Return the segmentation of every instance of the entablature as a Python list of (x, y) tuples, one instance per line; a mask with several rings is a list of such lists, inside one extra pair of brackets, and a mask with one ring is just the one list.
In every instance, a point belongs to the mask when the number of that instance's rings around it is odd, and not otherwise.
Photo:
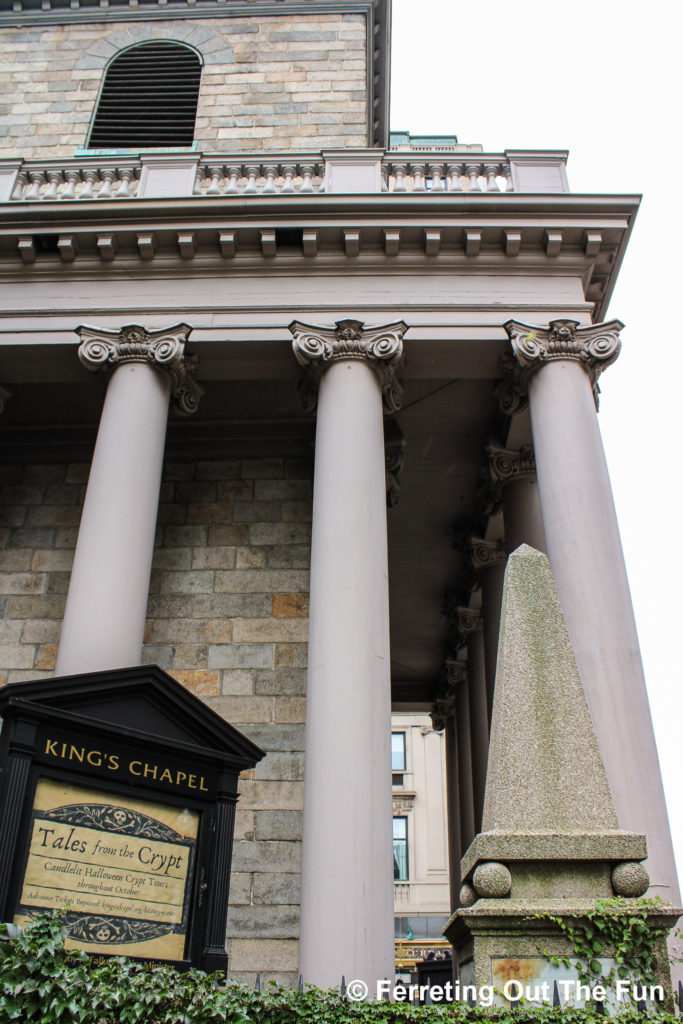
[(570, 276), (581, 280), (586, 301), (594, 304), (597, 319), (604, 315), (638, 207), (638, 197), (620, 197), (499, 193), (460, 194), (427, 192), (354, 195), (325, 193), (157, 198), (122, 198), (115, 202), (47, 200), (8, 202), (1, 205), (0, 260), (6, 279), (76, 274), (85, 278), (132, 270), (151, 276), (173, 273), (192, 276), (251, 275), (267, 271), (269, 276), (318, 273), (452, 275), (513, 275)]

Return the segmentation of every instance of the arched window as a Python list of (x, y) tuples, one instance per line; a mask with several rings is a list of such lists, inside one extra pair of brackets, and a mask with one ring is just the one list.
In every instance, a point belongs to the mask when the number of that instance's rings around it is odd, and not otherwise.
[(154, 41), (133, 46), (116, 56), (107, 69), (88, 145), (92, 149), (118, 149), (190, 146), (193, 142), (201, 69), (199, 57), (190, 47), (171, 41)]

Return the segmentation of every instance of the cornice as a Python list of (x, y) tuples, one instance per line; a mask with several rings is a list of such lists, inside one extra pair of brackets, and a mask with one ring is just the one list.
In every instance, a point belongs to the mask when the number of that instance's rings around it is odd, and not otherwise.
[(642, 197), (638, 195), (587, 195), (571, 193), (486, 193), (452, 192), (339, 194), (318, 192), (268, 195), (243, 195), (213, 199), (208, 196), (116, 199), (106, 204), (98, 200), (11, 202), (0, 204), (0, 217), (5, 221), (60, 218), (67, 214), (86, 220), (115, 213), (116, 222), (123, 218), (193, 217), (224, 217), (236, 214), (257, 217), (267, 215), (274, 216), (295, 212), (299, 214), (346, 214), (351, 210), (363, 215), (391, 212), (392, 216), (429, 213), (436, 218), (457, 214), (470, 217), (500, 218), (500, 224), (506, 224), (511, 216), (553, 216), (559, 220), (565, 218), (568, 225), (580, 218), (617, 219), (625, 229), (637, 213)]
[[(544, 275), (570, 274), (582, 277), (597, 320), (607, 304), (638, 206), (638, 197), (507, 194), (456, 195), (385, 194), (347, 195), (298, 193), (293, 195), (185, 198), (11, 202), (0, 205), (0, 259), (7, 274), (25, 273), (24, 263), (34, 275), (66, 264), (71, 272), (91, 272), (104, 263), (108, 269), (137, 266), (153, 274), (156, 267), (166, 272), (171, 262), (210, 273), (212, 266), (248, 267), (267, 261), (274, 274), (280, 268), (306, 265), (313, 273), (343, 263), (349, 272), (369, 265), (396, 271), (402, 266), (432, 274), (457, 268), (459, 273), (481, 273), (484, 269), (506, 274), (526, 274), (541, 268)], [(303, 232), (300, 244), (280, 243), (278, 228)], [(587, 250), (585, 239), (590, 231), (605, 238), (597, 254)], [(561, 252), (551, 256), (545, 238), (562, 234)], [(521, 243), (513, 256), (506, 244), (512, 232)], [(474, 255), (467, 241), (474, 232), (480, 240)], [(431, 245), (438, 234), (439, 246)]]
[(79, 0), (79, 7), (73, 7), (70, 0), (50, 0), (50, 7), (37, 7), (27, 3), (24, 9), (15, 9), (14, 0), (0, 0), (0, 26), (21, 27), (29, 25), (45, 25), (94, 22), (100, 23), (207, 18), (242, 18), (250, 16), (288, 15), (292, 14), (363, 13), (378, 5), (376, 0), (176, 0), (169, 5), (158, 7), (158, 0), (138, 0), (137, 8), (114, 0), (102, 5), (101, 0)]

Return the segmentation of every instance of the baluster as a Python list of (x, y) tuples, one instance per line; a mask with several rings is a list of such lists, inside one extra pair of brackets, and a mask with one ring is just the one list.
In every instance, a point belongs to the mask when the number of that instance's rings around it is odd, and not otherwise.
[(134, 178), (134, 170), (131, 168), (118, 169), (118, 176), (120, 181), (120, 185), (115, 194), (115, 198), (130, 198), (130, 183)]
[(263, 194), (272, 194), (277, 192), (274, 182), (278, 172), (278, 165), (266, 165), (264, 168), (264, 172), (266, 180), (262, 190)]
[(18, 173), (13, 191), (11, 197), (12, 200), (22, 200), (24, 197), (24, 189), (28, 183), (29, 179), (27, 172), (22, 170)]
[(112, 184), (116, 177), (116, 172), (112, 169), (104, 169), (100, 172), (103, 183), (99, 190), (97, 197), (99, 199), (108, 199), (112, 198)]
[(429, 172), (432, 179), (431, 191), (435, 192), (445, 191), (445, 187), (442, 175), (442, 164), (429, 164)]
[(49, 184), (47, 189), (44, 193), (42, 198), (47, 201), (58, 200), (58, 191), (57, 193), (58, 184), (62, 182), (63, 176), (61, 171), (53, 171), (51, 170), (47, 172), (47, 177)]
[(281, 189), (281, 193), (291, 193), (295, 192), (295, 189), (293, 181), (296, 173), (296, 165), (283, 165), (282, 170), (284, 181)]
[(213, 196), (214, 195), (222, 195), (220, 184), (223, 174), (223, 169), (222, 165), (210, 165), (205, 170), (205, 176), (210, 177), (210, 183), (204, 194)]
[(406, 192), (407, 190), (405, 179), (407, 168), (407, 164), (399, 164), (393, 163), (393, 171), (395, 179), (393, 192)]
[(460, 162), (456, 164), (449, 164), (447, 168), (447, 173), (450, 184), (450, 190), (456, 192), (463, 191), (460, 179), (463, 171), (463, 166)]
[(31, 182), (31, 186), (25, 197), (26, 200), (34, 201), (40, 199), (40, 188), (46, 179), (44, 173), (39, 171), (29, 171), (29, 177)]
[(85, 184), (79, 196), (80, 199), (90, 199), (94, 198), (94, 183), (98, 181), (99, 175), (97, 170), (93, 169), (88, 169), (83, 171), (83, 177), (85, 181)]
[(389, 173), (387, 165), (383, 163), (381, 166), (381, 192), (389, 192), (389, 186), (388, 181)]
[(484, 171), (487, 181), (487, 191), (492, 192), (500, 192), (496, 179), (499, 169), (499, 164), (484, 164)]
[(207, 168), (198, 164), (196, 170), (193, 188), (193, 195), (200, 196), (204, 194), (203, 189), (203, 183), (209, 178), (209, 173)]
[(303, 179), (300, 192), (305, 193), (310, 193), (314, 192), (312, 181), (312, 178), (315, 172), (315, 165), (305, 164), (307, 165), (301, 165), (301, 174)]
[(480, 164), (468, 164), (466, 167), (466, 173), (470, 180), (470, 191), (482, 191), (478, 180), (478, 178), (480, 171)]
[(443, 180), (443, 164), (429, 164), (429, 171), (432, 181), (432, 191), (445, 191), (445, 183)]
[(226, 168), (229, 180), (225, 190), (225, 194), (239, 194), (240, 191), (238, 183), (241, 176), (241, 166), (232, 165)]
[(425, 164), (411, 164), (411, 168), (414, 180), (413, 187), (413, 192), (419, 192), (426, 191), (425, 176)]
[(70, 200), (76, 198), (75, 190), (76, 186), (81, 180), (81, 175), (79, 170), (68, 170), (65, 172), (66, 186), (62, 193), (61, 198)]
[(253, 194), (258, 192), (256, 182), (259, 175), (260, 168), (259, 165), (249, 165), (244, 169), (246, 170), (247, 180), (244, 190), (244, 194)]
[(506, 179), (506, 192), (514, 192), (514, 186), (511, 173), (510, 165), (508, 163), (504, 163), (502, 170), (504, 175)]

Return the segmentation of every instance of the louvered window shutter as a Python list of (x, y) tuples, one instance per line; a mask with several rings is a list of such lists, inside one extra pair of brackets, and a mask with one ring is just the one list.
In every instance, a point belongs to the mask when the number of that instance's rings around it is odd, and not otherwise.
[(112, 61), (107, 70), (88, 145), (92, 149), (148, 148), (190, 146), (193, 141), (201, 71), (200, 61), (196, 53), (188, 47), (174, 42), (161, 41), (141, 44), (124, 51)]

